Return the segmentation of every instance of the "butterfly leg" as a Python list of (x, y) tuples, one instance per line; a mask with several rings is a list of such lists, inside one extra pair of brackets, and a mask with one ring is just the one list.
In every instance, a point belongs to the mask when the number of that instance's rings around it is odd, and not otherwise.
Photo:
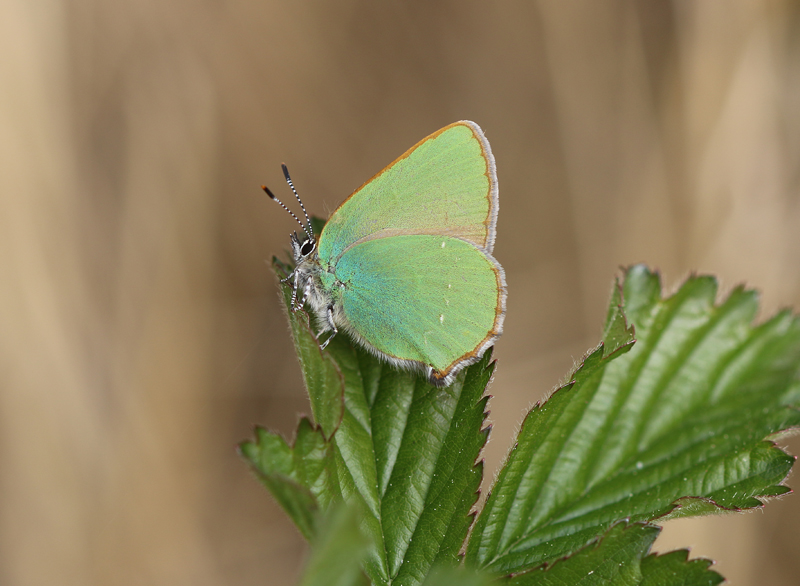
[(292, 279), (294, 277), (295, 273), (294, 269), (286, 278), (280, 279), (280, 283), (285, 283)]
[(309, 296), (312, 288), (312, 282), (310, 279), (306, 284), (303, 291), (303, 295), (301, 299), (298, 307), (301, 307), (305, 305), (305, 303)]
[(328, 327), (332, 330), (332, 333), (325, 341), (321, 346), (321, 349), (325, 349), (328, 344), (338, 332), (338, 329), (337, 329), (333, 319), (333, 309), (332, 305), (327, 307), (326, 319)]
[[(294, 312), (301, 308), (305, 300), (305, 292), (304, 295), (303, 302), (302, 300), (298, 306), (298, 289), (300, 285), (300, 274), (295, 271), (294, 274), (293, 288), (291, 300), (291, 310)], [(307, 283), (306, 290), (309, 288)]]

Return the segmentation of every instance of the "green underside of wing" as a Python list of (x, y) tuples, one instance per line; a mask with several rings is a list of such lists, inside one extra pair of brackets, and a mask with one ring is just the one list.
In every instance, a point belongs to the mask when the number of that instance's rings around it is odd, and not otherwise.
[(487, 235), (492, 222), (490, 208), (496, 206), (492, 199), (489, 175), (489, 163), (484, 156), (481, 144), (472, 127), (458, 123), (431, 138), (425, 140), (392, 164), (353, 194), (336, 210), (327, 223), (320, 238), (319, 253), (321, 259), (335, 262), (348, 246), (365, 238), (377, 238), (399, 234), (438, 234), (461, 238), (487, 249)]
[(338, 262), (335, 269), (336, 277), (347, 285), (340, 295), (344, 314), (352, 326), (364, 339), (381, 352), (395, 358), (422, 362), (442, 371), (479, 346), (493, 330), (498, 309), (501, 305), (499, 268), (491, 258), (468, 242), (443, 236), (409, 235), (367, 241), (348, 250)]

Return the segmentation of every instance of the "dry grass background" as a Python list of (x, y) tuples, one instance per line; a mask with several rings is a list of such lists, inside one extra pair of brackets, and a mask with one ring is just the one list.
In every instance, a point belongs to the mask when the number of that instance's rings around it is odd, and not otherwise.
[[(496, 254), (506, 268), (510, 292), (506, 333), (495, 352), (501, 363), (492, 390), (493, 439), (486, 454), (490, 470), (499, 463), (527, 406), (548, 392), (582, 352), (597, 342), (611, 281), (619, 266), (641, 261), (661, 269), (670, 288), (692, 270), (718, 273), (726, 290), (742, 280), (762, 290), (765, 315), (787, 305), (800, 307), (800, 7), (789, 0), (412, 2), (337, 2), (4, 0), (0, 5), (0, 583), (6, 585), (231, 585), (295, 583), (305, 550), (301, 538), (233, 451), (256, 422), (291, 435), (298, 412), (307, 408), (272, 276), (263, 260), (286, 249), (293, 222), (258, 190), (263, 182), (288, 198), (278, 163), (286, 161), (309, 209), (324, 216), (349, 192), (425, 135), (456, 119), (474, 119), (485, 129), (497, 158), (502, 200)], [(798, 584), (800, 497), (793, 495), (771, 504), (760, 513), (669, 523), (656, 549), (693, 545), (693, 555), (712, 555), (733, 584)]]

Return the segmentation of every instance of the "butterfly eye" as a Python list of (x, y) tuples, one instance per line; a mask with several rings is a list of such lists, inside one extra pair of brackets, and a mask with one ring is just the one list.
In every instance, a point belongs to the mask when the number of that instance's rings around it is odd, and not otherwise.
[(307, 256), (313, 252), (315, 248), (315, 242), (312, 240), (307, 240), (302, 246), (300, 252), (303, 257)]

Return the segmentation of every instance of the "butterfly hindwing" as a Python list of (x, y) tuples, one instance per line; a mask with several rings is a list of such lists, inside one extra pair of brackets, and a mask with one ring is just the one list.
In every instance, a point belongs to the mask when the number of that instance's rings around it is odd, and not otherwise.
[(500, 335), (505, 304), (505, 286), (503, 272), (496, 260), (470, 242), (446, 236), (428, 235), (402, 235), (366, 241), (348, 249), (337, 263), (336, 276), (344, 285), (341, 290), (341, 308), (350, 330), (361, 337), (362, 341), (391, 359), (414, 362), (431, 366), (442, 377), (475, 360)]

